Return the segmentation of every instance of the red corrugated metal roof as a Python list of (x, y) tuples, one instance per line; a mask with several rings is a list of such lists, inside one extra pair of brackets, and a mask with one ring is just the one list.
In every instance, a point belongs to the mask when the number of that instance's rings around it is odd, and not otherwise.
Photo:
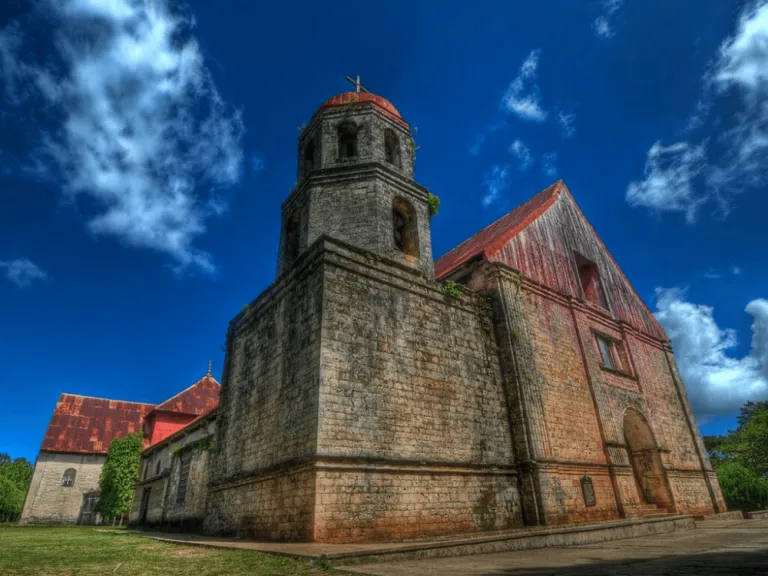
[(143, 419), (155, 406), (149, 404), (96, 398), (64, 393), (59, 399), (42, 443), (41, 450), (60, 452), (91, 453), (106, 453), (113, 438), (135, 432), (141, 432)]
[(217, 405), (219, 400), (220, 390), (220, 384), (210, 374), (206, 374), (203, 378), (185, 390), (176, 395), (155, 407), (154, 410), (199, 415), (203, 414)]
[(435, 262), (435, 277), (439, 279), (448, 274), (467, 261), (483, 252), (487, 257), (497, 250), (552, 205), (564, 187), (563, 181), (559, 180), (515, 209), (454, 248)]
[[(57, 404), (42, 443), (41, 450), (59, 452), (90, 453), (106, 454), (112, 439), (136, 432), (141, 432), (145, 418), (155, 410), (200, 416), (208, 413), (218, 405), (220, 389), (220, 385), (209, 373), (190, 387), (159, 405), (114, 400), (71, 394), (62, 394)], [(198, 420), (196, 417), (190, 424)]]

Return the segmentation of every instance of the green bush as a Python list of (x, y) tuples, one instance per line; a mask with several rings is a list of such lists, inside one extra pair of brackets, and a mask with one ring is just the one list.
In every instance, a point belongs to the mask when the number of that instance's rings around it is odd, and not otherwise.
[(141, 434), (136, 433), (120, 438), (112, 439), (99, 480), (100, 496), (97, 508), (100, 513), (106, 517), (121, 518), (131, 507), (134, 494), (134, 484), (138, 478), (139, 474), (142, 440)]
[(18, 520), (23, 507), (25, 496), (24, 492), (12, 482), (4, 477), (0, 476), (0, 522), (7, 521), (14, 521)]
[(768, 509), (768, 478), (762, 477), (738, 463), (731, 462), (723, 464), (717, 468), (717, 478), (729, 509), (748, 511)]

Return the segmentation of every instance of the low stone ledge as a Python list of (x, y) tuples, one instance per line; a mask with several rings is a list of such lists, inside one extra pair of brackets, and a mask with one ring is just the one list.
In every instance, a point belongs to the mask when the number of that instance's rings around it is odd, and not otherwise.
[(745, 516), (749, 519), (764, 519), (768, 518), (768, 510), (762, 510), (761, 511), (757, 511), (747, 512)]
[[(700, 515), (695, 517), (695, 521), (718, 520), (740, 520), (746, 518), (743, 512), (737, 510), (723, 513), (719, 513), (706, 515)], [(768, 511), (765, 512), (768, 514)]]

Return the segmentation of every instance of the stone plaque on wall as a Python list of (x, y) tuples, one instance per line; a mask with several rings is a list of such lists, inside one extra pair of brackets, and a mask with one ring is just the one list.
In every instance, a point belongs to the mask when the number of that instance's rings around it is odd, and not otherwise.
[(585, 475), (581, 480), (581, 484), (584, 500), (586, 506), (592, 506), (596, 504), (595, 495), (591, 477)]

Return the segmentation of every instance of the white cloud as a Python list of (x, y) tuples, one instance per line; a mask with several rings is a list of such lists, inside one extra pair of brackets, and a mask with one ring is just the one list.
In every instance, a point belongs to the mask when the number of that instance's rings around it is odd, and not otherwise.
[(28, 287), (33, 281), (46, 279), (47, 274), (34, 263), (25, 257), (8, 261), (0, 261), (0, 268), (5, 278), (20, 288)]
[(474, 156), (478, 155), (488, 136), (493, 133), (501, 130), (506, 127), (506, 122), (500, 121), (489, 124), (483, 132), (477, 135), (475, 143), (469, 150), (470, 154)]
[(520, 139), (516, 139), (509, 148), (509, 152), (518, 160), (518, 170), (524, 171), (528, 169), (532, 161), (530, 150)]
[(524, 120), (543, 121), (547, 118), (547, 113), (541, 106), (540, 102), (539, 89), (536, 83), (536, 73), (538, 65), (540, 50), (533, 50), (529, 54), (521, 67), (518, 75), (510, 84), (506, 91), (501, 104), (506, 110), (515, 114)]
[(722, 274), (713, 269), (709, 269), (703, 274), (704, 278), (709, 279), (718, 279), (722, 278)]
[(709, 84), (720, 96), (732, 92), (740, 98), (741, 106), (738, 112), (731, 120), (723, 138), (729, 151), (710, 177), (711, 184), (717, 188), (733, 190), (742, 185), (762, 185), (767, 171), (768, 153), (768, 2), (763, 1), (742, 13), (735, 34), (724, 41), (720, 49), (716, 63), (708, 78)]
[(733, 358), (726, 353), (738, 343), (734, 330), (720, 328), (714, 319), (712, 307), (694, 304), (686, 300), (685, 292), (677, 288), (666, 289), (656, 288), (657, 308), (655, 315), (671, 339), (674, 348), (676, 360), (691, 403), (698, 418), (735, 414), (746, 401), (768, 399), (768, 300), (762, 299), (753, 300), (746, 306), (746, 311), (753, 316), (751, 352), (742, 358)]
[(648, 152), (644, 173), (644, 180), (629, 183), (626, 193), (626, 199), (632, 206), (642, 206), (658, 211), (683, 212), (689, 222), (695, 221), (697, 208), (705, 199), (694, 190), (694, 180), (705, 167), (706, 156), (704, 145), (693, 146), (686, 142), (679, 142), (666, 147), (657, 141)]
[[(704, 142), (693, 144), (682, 142), (663, 149), (657, 141), (648, 153), (645, 182), (629, 184), (627, 199), (633, 205), (684, 213), (689, 222), (694, 221), (698, 207), (709, 201), (716, 201), (722, 213), (727, 214), (732, 196), (747, 189), (762, 187), (768, 174), (768, 1), (763, 0), (752, 4), (742, 12), (735, 32), (724, 41), (704, 79), (704, 90), (695, 105), (695, 109), (687, 121), (686, 131), (690, 132), (706, 126), (719, 134), (711, 148), (715, 156), (704, 166)], [(665, 157), (678, 169), (654, 170), (655, 162)], [(700, 173), (703, 177), (694, 187), (692, 179)]]
[(623, 0), (605, 0), (602, 4), (602, 14), (595, 19), (593, 23), (593, 28), (598, 37), (607, 39), (615, 35), (612, 22), (613, 18), (623, 4)]
[(543, 173), (548, 177), (553, 178), (557, 175), (558, 171), (557, 164), (557, 154), (553, 152), (543, 154), (541, 161)]
[(52, 179), (59, 181), (68, 197), (86, 196), (95, 210), (87, 226), (93, 233), (113, 236), (132, 246), (153, 249), (170, 255), (179, 270), (191, 266), (212, 271), (211, 256), (195, 247), (193, 242), (206, 231), (205, 220), (224, 211), (227, 205), (217, 192), (239, 181), (243, 156), (240, 143), (243, 130), (240, 116), (223, 102), (204, 63), (198, 44), (190, 35), (192, 18), (172, 11), (165, 0), (46, 0), (54, 30), (45, 31), (54, 36), (60, 61), (21, 62), (19, 54), (32, 58), (32, 54), (7, 43), (0, 45), (4, 75), (10, 70), (18, 81), (33, 87), (58, 120), (57, 129), (45, 132), (36, 159)]
[(509, 165), (494, 165), (489, 172), (484, 175), (484, 185), (486, 189), (486, 194), (482, 200), (483, 206), (487, 207), (497, 201), (501, 193), (507, 189), (509, 182)]
[(737, 266), (733, 266), (732, 269), (732, 274), (735, 275), (740, 275), (742, 274), (742, 270), (741, 268)]
[(567, 113), (563, 110), (559, 110), (558, 113), (557, 120), (561, 128), (563, 138), (569, 138), (574, 135), (576, 130), (574, 124), (576, 119), (576, 115), (572, 113)]

